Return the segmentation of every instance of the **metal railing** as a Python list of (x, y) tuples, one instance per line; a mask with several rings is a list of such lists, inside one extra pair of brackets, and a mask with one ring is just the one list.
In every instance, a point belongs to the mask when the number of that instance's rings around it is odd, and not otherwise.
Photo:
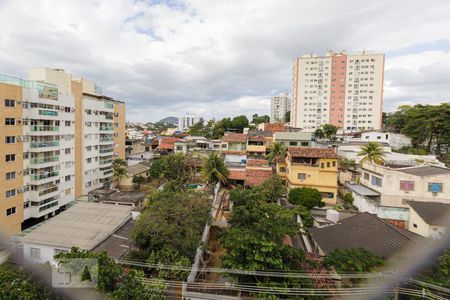
[(51, 132), (59, 131), (59, 126), (45, 125), (31, 125), (31, 131), (39, 132), (48, 131), (53, 131)]
[(32, 158), (31, 160), (31, 164), (40, 164), (44, 163), (53, 162), (59, 161), (59, 156), (50, 156), (52, 157), (36, 158)]
[(53, 177), (60, 175), (58, 171), (53, 171), (51, 172), (46, 172), (39, 174), (35, 174), (31, 175), (31, 180), (36, 181)]
[(58, 191), (58, 186), (52, 186), (52, 187), (39, 191), (38, 190), (38, 195), (41, 196), (57, 191)]
[(59, 146), (59, 141), (44, 141), (42, 142), (31, 142), (30, 144), (31, 148), (42, 148), (51, 147), (55, 147)]

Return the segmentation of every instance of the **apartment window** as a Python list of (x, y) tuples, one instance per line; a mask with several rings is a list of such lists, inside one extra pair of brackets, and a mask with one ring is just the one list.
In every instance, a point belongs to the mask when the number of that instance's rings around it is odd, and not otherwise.
[(66, 127), (71, 126), (71, 121), (65, 121), (65, 126), (68, 126)]
[(325, 166), (325, 164), (323, 163), (321, 163), (321, 168), (324, 168)]
[(92, 162), (92, 158), (88, 158), (86, 161), (88, 162), (86, 163), (91, 163)]
[(71, 175), (67, 175), (66, 174), (65, 179), (66, 182), (71, 180)]
[(369, 173), (364, 173), (364, 178), (365, 180), (369, 180), (370, 178), (370, 177)]
[(10, 207), (12, 208), (8, 208), (6, 211), (6, 216), (8, 216), (12, 215), (16, 213), (16, 207)]
[(40, 259), (41, 255), (41, 253), (39, 252), (41, 252), (39, 248), (30, 247), (30, 257)]
[(7, 172), (5, 175), (6, 180), (11, 180), (16, 178), (16, 172), (12, 171), (14, 172)]
[(12, 126), (16, 124), (16, 120), (13, 118), (5, 118), (5, 125)]
[(333, 167), (336, 167), (336, 161), (333, 161), (332, 164)]
[(10, 190), (7, 190), (6, 193), (6, 198), (10, 198), (16, 196), (16, 190), (14, 189)]
[(70, 113), (71, 112), (71, 108), (69, 107), (65, 107), (64, 110), (66, 113)]
[(5, 99), (5, 107), (15, 107), (15, 100)]
[(376, 176), (372, 175), (371, 180), (372, 185), (374, 185), (380, 187), (382, 186), (382, 179)]
[(70, 154), (71, 153), (71, 149), (70, 148), (66, 148), (65, 150), (65, 154)]
[(297, 142), (293, 141), (292, 141), (288, 143), (290, 144), (288, 145), (293, 146), (297, 146)]
[(328, 169), (330, 166), (330, 162), (327, 162), (326, 165)]
[(92, 146), (87, 146), (86, 149), (86, 151), (91, 151), (92, 150)]
[(64, 193), (65, 193), (66, 196), (70, 194), (71, 194), (71, 189), (69, 188), (67, 189), (66, 189)]
[(305, 180), (306, 178), (306, 174), (304, 173), (298, 173), (297, 178), (300, 180)]
[(55, 256), (56, 255), (57, 255), (61, 253), (68, 253), (68, 250), (62, 249), (54, 249)]
[(16, 155), (14, 154), (7, 154), (6, 157), (6, 162), (12, 162), (16, 160)]
[(5, 143), (8, 144), (14, 144), (16, 141), (16, 137), (14, 136), (6, 136), (5, 139)]
[(437, 192), (442, 192), (442, 183), (435, 183), (432, 182), (428, 183), (428, 192), (439, 193)]
[(412, 181), (400, 181), (400, 190), (407, 191), (413, 191), (414, 189), (414, 182)]

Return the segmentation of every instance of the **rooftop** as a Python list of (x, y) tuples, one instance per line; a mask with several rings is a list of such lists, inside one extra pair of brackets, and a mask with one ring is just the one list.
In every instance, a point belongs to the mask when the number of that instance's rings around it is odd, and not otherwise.
[(181, 138), (173, 137), (162, 137), (160, 141), (159, 140), (159, 144), (158, 148), (160, 149), (167, 150), (173, 150), (174, 148), (174, 143), (181, 140), (179, 139)]
[(269, 131), (273, 133), (278, 132), (284, 132), (286, 131), (284, 123), (280, 122), (276, 123), (264, 123), (264, 129), (265, 131)]
[(105, 240), (95, 247), (92, 251), (97, 252), (101, 252), (105, 251), (108, 255), (113, 258), (118, 259), (124, 256), (132, 245), (131, 239), (129, 239), (130, 235), (134, 223), (131, 219), (120, 228)]
[(361, 247), (374, 254), (381, 257), (391, 257), (410, 245), (419, 246), (424, 238), (407, 230), (399, 228), (384, 221), (376, 216), (366, 212), (341, 220), (336, 224), (323, 227), (315, 227), (308, 229), (312, 237), (326, 255), (337, 249), (353, 248), (357, 248)]
[(225, 135), (222, 140), (225, 142), (246, 142), (247, 140), (247, 134), (237, 133), (229, 133)]
[(248, 159), (247, 162), (247, 167), (268, 167), (269, 163), (268, 160), (264, 159)]
[(145, 164), (138, 163), (133, 165), (128, 166), (126, 170), (127, 174), (132, 175), (132, 176), (146, 172), (150, 169), (149, 167), (144, 165)]
[(337, 154), (336, 154), (334, 149), (330, 148), (307, 147), (306, 147), (288, 147), (288, 152), (291, 157), (298, 157), (319, 158), (338, 158)]
[(272, 169), (247, 169), (245, 173), (245, 185), (250, 186), (260, 185), (262, 183), (268, 179), (273, 175)]
[(425, 166), (410, 167), (399, 169), (397, 169), (397, 171), (416, 176), (421, 176), (419, 177), (438, 175), (450, 174), (450, 169), (446, 168), (438, 167), (434, 166), (424, 165)]
[(229, 174), (227, 178), (231, 180), (245, 180), (246, 176), (246, 172), (245, 169), (239, 170), (230, 169), (229, 172)]
[(47, 245), (57, 247), (70, 248), (75, 246), (85, 250), (91, 250), (106, 239), (119, 228), (125, 224), (131, 218), (131, 207), (89, 202), (76, 202), (73, 206), (60, 214), (44, 222), (39, 224), (32, 230), (20, 239), (25, 243)]
[(408, 205), (429, 225), (445, 226), (450, 226), (450, 204), (438, 202), (432, 202), (412, 201), (408, 201)]
[(346, 187), (352, 191), (356, 192), (358, 194), (369, 197), (376, 197), (380, 196), (380, 193), (377, 192), (362, 185), (358, 184), (346, 184), (345, 187)]

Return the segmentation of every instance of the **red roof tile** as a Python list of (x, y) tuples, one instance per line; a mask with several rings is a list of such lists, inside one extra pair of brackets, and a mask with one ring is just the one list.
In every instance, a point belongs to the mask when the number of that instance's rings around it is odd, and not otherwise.
[(250, 186), (260, 185), (262, 183), (273, 175), (273, 173), (271, 169), (247, 169), (246, 174), (245, 181), (245, 185)]
[(173, 150), (174, 148), (174, 143), (180, 140), (180, 138), (172, 137), (163, 137), (159, 142), (159, 144), (158, 149), (169, 150)]
[(284, 123), (280, 122), (276, 123), (264, 123), (264, 130), (267, 131), (271, 131), (272, 133), (279, 132), (285, 132), (285, 127)]
[(237, 133), (229, 133), (225, 135), (222, 140), (225, 142), (246, 142), (247, 140), (247, 134)]
[(256, 141), (265, 142), (265, 137), (260, 135), (249, 135), (248, 137), (248, 141)]
[(288, 149), (288, 153), (289, 153), (291, 157), (299, 157), (318, 158), (338, 158), (337, 154), (335, 153), (334, 149), (330, 148), (305, 147), (289, 147)]
[(267, 167), (268, 165), (268, 160), (262, 159), (249, 159), (246, 164), (248, 168), (249, 167)]
[(227, 178), (233, 180), (245, 180), (246, 176), (246, 171), (244, 170), (229, 170), (229, 174)]
[(280, 156), (277, 156), (275, 160), (276, 163), (285, 163), (285, 158)]

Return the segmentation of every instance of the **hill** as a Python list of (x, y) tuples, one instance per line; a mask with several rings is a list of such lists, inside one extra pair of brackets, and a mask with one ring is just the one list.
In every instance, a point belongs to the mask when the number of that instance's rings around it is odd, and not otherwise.
[(161, 123), (168, 123), (176, 125), (178, 125), (178, 118), (176, 117), (170, 116), (165, 118), (164, 118), (159, 121)]

